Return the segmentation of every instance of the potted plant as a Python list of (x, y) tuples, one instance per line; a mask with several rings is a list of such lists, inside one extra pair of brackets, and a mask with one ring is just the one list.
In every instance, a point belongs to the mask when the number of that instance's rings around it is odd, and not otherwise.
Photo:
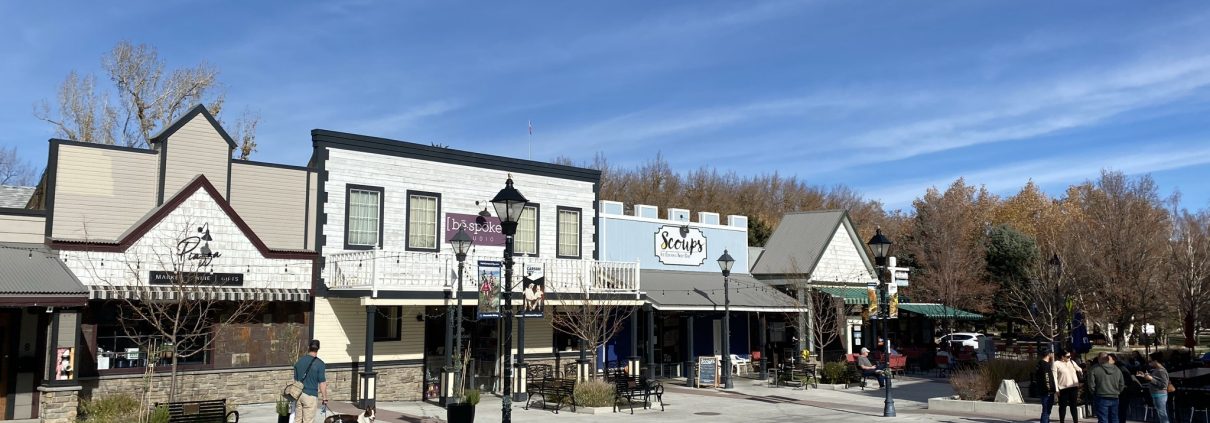
[(276, 410), (278, 417), (278, 423), (289, 423), (289, 417), (290, 413), (289, 406), (289, 402), (284, 397), (279, 397), (276, 403)]
[(465, 390), (465, 396), (462, 402), (447, 404), (447, 421), (450, 423), (473, 423), (475, 414), (475, 408), (480, 400), (480, 394), (479, 390), (471, 389)]

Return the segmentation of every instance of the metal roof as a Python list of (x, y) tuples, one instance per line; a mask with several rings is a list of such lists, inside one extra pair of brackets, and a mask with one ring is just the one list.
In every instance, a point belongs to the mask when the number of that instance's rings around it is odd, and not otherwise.
[(752, 268), (753, 274), (806, 274), (811, 272), (822, 255), (846, 214), (845, 210), (826, 210), (822, 211), (800, 212), (786, 214), (765, 244), (765, 250)]
[[(724, 280), (721, 273), (680, 271), (640, 270), (643, 289), (655, 308), (663, 310), (689, 310), (724, 311)], [(733, 311), (790, 311), (801, 309), (794, 298), (783, 293), (771, 286), (755, 279), (751, 275), (733, 273), (730, 277), (730, 306)]]
[(981, 320), (985, 317), (979, 314), (958, 309), (935, 303), (899, 303), (900, 310), (922, 315), (929, 318), (938, 319), (971, 320)]
[(819, 291), (838, 298), (843, 299), (845, 305), (864, 305), (869, 304), (869, 290), (864, 287), (816, 287)]
[(29, 200), (35, 192), (36, 187), (15, 186), (7, 185), (0, 185), (0, 208), (25, 208)]
[(87, 298), (88, 291), (70, 270), (59, 259), (57, 254), (42, 244), (18, 243), (0, 243), (0, 297), (79, 297), (81, 306)]

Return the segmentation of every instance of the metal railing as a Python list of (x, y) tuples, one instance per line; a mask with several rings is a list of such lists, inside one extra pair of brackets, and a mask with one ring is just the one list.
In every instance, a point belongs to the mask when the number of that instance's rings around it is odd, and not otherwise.
[[(382, 250), (372, 250), (336, 253), (324, 257), (324, 280), (329, 289), (341, 289), (372, 290), (376, 296), (378, 290), (411, 291), (439, 291), (449, 289), (457, 283), (457, 261), (453, 253), (430, 253)], [(516, 257), (514, 267), (515, 284), (523, 277), (527, 266), (542, 265), (547, 292), (608, 293), (638, 293), (640, 286), (638, 262), (605, 262), (588, 259), (567, 259)], [(473, 289), (475, 268), (479, 260), (500, 261), (500, 256), (475, 255), (467, 257), (465, 263), (464, 288)]]

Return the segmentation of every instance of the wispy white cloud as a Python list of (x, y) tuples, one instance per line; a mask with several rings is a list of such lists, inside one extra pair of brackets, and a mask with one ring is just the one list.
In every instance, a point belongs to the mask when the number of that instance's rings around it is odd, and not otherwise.
[(443, 99), (434, 101), (367, 119), (352, 119), (347, 121), (341, 126), (350, 131), (379, 136), (392, 136), (406, 134), (408, 130), (412, 129), (423, 120), (434, 118), (459, 109), (464, 106), (461, 101), (453, 99)]
[(1096, 177), (1101, 170), (1108, 169), (1135, 175), (1178, 169), (1210, 163), (1210, 140), (1197, 139), (1178, 142), (1168, 142), (1141, 149), (1128, 149), (1109, 152), (1068, 154), (971, 171), (961, 172), (878, 187), (866, 193), (869, 198), (880, 200), (889, 209), (910, 207), (910, 203), (931, 187), (943, 189), (961, 176), (970, 184), (984, 185), (992, 192), (1009, 195), (1031, 180), (1040, 185), (1077, 183)]

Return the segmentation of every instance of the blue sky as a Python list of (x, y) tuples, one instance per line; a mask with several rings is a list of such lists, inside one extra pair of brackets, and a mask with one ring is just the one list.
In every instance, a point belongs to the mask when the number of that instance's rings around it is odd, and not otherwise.
[[(54, 99), (56, 88), (70, 69), (100, 74), (99, 57), (121, 39), (153, 45), (169, 63), (192, 64), (203, 60), (218, 67), (228, 93), (227, 111), (253, 110), (262, 114), (257, 160), (304, 165), (310, 153), (309, 129), (324, 128), (525, 158), (548, 160), (560, 155), (584, 162), (600, 151), (614, 164), (635, 165), (662, 153), (678, 171), (707, 166), (748, 175), (778, 171), (820, 185), (846, 184), (894, 209), (905, 208), (929, 186), (944, 186), (961, 175), (1000, 194), (1011, 194), (1031, 177), (1050, 193), (1097, 175), (1102, 168), (1152, 174), (1166, 193), (1179, 188), (1188, 208), (1210, 207), (1210, 89), (1210, 6), (1193, 2), (860, 2), (828, 0), (736, 2), (184, 2), (1, 2), (0, 11), (0, 146), (17, 146), (22, 156), (42, 166), (52, 129), (32, 116), (33, 103)], [(533, 139), (527, 137), (526, 122), (533, 120)]]

